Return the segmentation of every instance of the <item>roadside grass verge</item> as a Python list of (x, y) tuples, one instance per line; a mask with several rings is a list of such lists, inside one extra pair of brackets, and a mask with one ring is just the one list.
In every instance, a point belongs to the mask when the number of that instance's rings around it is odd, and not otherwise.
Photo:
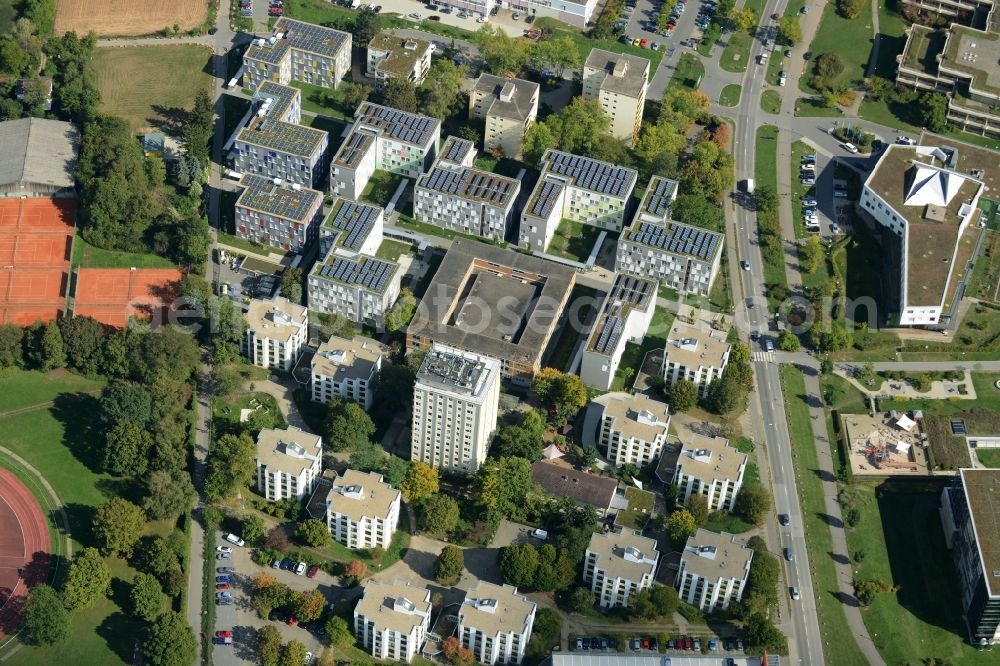
[[(843, 87), (852, 88), (862, 84), (873, 41), (871, 22), (870, 0), (863, 0), (858, 18), (852, 19), (843, 18), (837, 11), (836, 3), (828, 3), (825, 7), (821, 23), (810, 46), (814, 56), (811, 63), (815, 63), (819, 56), (831, 52), (839, 54), (844, 66), (843, 72), (831, 81), (831, 88), (836, 89)], [(812, 74), (812, 64), (799, 80), (799, 87), (803, 92), (814, 93), (821, 92), (810, 85)]]
[(796, 239), (804, 238), (809, 235), (805, 228), (805, 223), (802, 213), (802, 198), (808, 195), (815, 195), (815, 186), (805, 185), (800, 182), (799, 173), (799, 166), (804, 155), (811, 154), (815, 152), (811, 146), (801, 141), (795, 141), (792, 146), (791, 162), (789, 166), (790, 174), (790, 181), (792, 185), (792, 213)]
[(796, 100), (794, 111), (794, 117), (843, 117), (843, 112), (837, 107), (826, 107), (821, 98), (813, 97), (803, 97)]
[(780, 111), (782, 100), (781, 96), (776, 90), (765, 90), (761, 96), (760, 103), (762, 110), (771, 114), (777, 115)]
[(724, 87), (720, 94), (719, 101), (718, 99), (720, 105), (728, 107), (734, 107), (738, 105), (740, 101), (741, 91), (741, 86), (737, 84), (729, 84)]
[(749, 32), (743, 31), (738, 31), (729, 34), (728, 42), (720, 58), (719, 65), (723, 70), (736, 73), (741, 73), (746, 71), (753, 42), (753, 38)]

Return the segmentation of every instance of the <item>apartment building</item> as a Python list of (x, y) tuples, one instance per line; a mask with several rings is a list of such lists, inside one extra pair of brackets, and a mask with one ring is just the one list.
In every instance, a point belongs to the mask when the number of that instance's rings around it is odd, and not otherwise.
[(696, 385), (700, 396), (705, 396), (711, 383), (721, 377), (729, 358), (731, 347), (720, 333), (706, 328), (675, 323), (670, 332), (665, 346), (663, 363), (665, 383), (670, 387), (682, 380), (690, 381)]
[(375, 472), (363, 472), (347, 468), (333, 482), (326, 499), (326, 522), (331, 535), (336, 542), (354, 550), (377, 548), (389, 549), (399, 520), (401, 493), (384, 481), (382, 475)]
[(420, 460), (435, 468), (451, 472), (474, 473), (484, 461), (490, 442), (496, 428), (500, 385), (500, 363), (491, 358), (435, 345), (426, 354), (416, 376), (412, 413), (411, 442), (411, 460)]
[(364, 101), (355, 113), (355, 122), (331, 163), (330, 189), (333, 194), (354, 200), (359, 198), (375, 170), (384, 170), (410, 178), (416, 178), (423, 174), (435, 160), (440, 136), (440, 121), (431, 117), (402, 111)]
[[(506, 238), (515, 221), (514, 206), (520, 187), (520, 181), (471, 167), (449, 159), (449, 154), (443, 152), (430, 171), (417, 179), (414, 191), (414, 217), (419, 221), (455, 231), (500, 241)], [(455, 157), (466, 159), (465, 144), (459, 141), (451, 141), (451, 136), (444, 146), (451, 150)]]
[(282, 296), (269, 301), (255, 299), (250, 302), (245, 317), (247, 327), (244, 342), (244, 352), (253, 365), (290, 372), (298, 359), (307, 341), (308, 327), (308, 308), (292, 303)]
[(524, 657), (526, 646), (530, 638), (537, 605), (517, 593), (517, 588), (510, 585), (497, 585), (480, 580), (474, 588), (467, 591), (458, 613), (458, 635), (463, 648), (470, 650), (478, 661), (485, 664), (520, 664)]
[(478, 154), (475, 144), (471, 141), (451, 135), (447, 137), (440, 150), (436, 164), (440, 166), (459, 170), (473, 167), (476, 158)]
[(318, 225), (322, 215), (323, 193), (278, 179), (272, 179), (246, 173), (241, 179), (240, 184), (243, 188), (235, 204), (235, 234), (248, 241), (284, 252), (301, 252), (316, 239)]
[(971, 271), (968, 266), (975, 260), (975, 247), (978, 240), (979, 198), (987, 189), (995, 190), (1000, 183), (1000, 153), (934, 137), (936, 145), (918, 146), (891, 145), (884, 152), (864, 184), (860, 202), (862, 209), (898, 238), (899, 242), (887, 255), (887, 261), (897, 261), (899, 278), (897, 304), (898, 313), (891, 320), (901, 326), (934, 326), (948, 323), (956, 312)]
[(645, 58), (595, 48), (591, 50), (584, 64), (582, 75), (583, 81), (582, 95), (584, 99), (597, 100), (605, 112), (611, 119), (610, 133), (632, 147), (639, 136), (650, 71), (650, 61)]
[(741, 600), (748, 578), (753, 551), (734, 536), (725, 532), (717, 533), (698, 528), (695, 534), (689, 537), (682, 553), (675, 584), (682, 600), (708, 613), (727, 609), (733, 603)]
[(549, 148), (543, 156), (541, 163), (541, 175), (522, 213), (518, 244), (537, 253), (545, 251), (562, 218), (598, 227), (616, 233), (622, 230), (628, 202), (636, 184), (637, 174), (635, 170)]
[(609, 462), (618, 467), (627, 464), (633, 464), (640, 468), (650, 462), (657, 460), (666, 442), (670, 418), (668, 405), (652, 399), (641, 393), (631, 394), (620, 392), (602, 394), (593, 400), (600, 413), (596, 443)]
[(372, 578), (365, 582), (363, 595), (353, 611), (355, 635), (361, 646), (377, 659), (409, 662), (420, 652), (428, 631), (432, 607), (430, 590), (415, 586), (407, 581), (397, 580), (383, 583)]
[(307, 279), (307, 294), (310, 308), (316, 311), (343, 316), (354, 322), (375, 326), (380, 325), (385, 315), (399, 297), (402, 272), (397, 262), (380, 259), (374, 256), (382, 240), (384, 210), (379, 207), (338, 198), (327, 218), (319, 228), (320, 243), (319, 258), (313, 266)]
[(585, 583), (590, 585), (602, 608), (627, 607), (630, 594), (650, 587), (654, 578), (659, 556), (656, 540), (642, 536), (634, 530), (623, 528), (617, 532), (594, 533), (585, 554), (583, 578)]
[(336, 88), (351, 68), (352, 37), (350, 33), (282, 17), (276, 23), (271, 37), (254, 40), (243, 55), (244, 86), (255, 90), (264, 80), (285, 84), (292, 80), (327, 88)]
[(699, 494), (705, 497), (710, 511), (734, 511), (736, 499), (743, 482), (748, 456), (729, 445), (727, 439), (685, 432), (680, 453), (676, 463), (672, 484), (677, 490), (677, 500), (684, 505), (688, 505), (692, 495)]
[(1000, 521), (1000, 469), (960, 469), (952, 484), (943, 490), (940, 513), (946, 542), (957, 568), (964, 619), (970, 643), (975, 646), (984, 647), (1000, 643), (1000, 550), (996, 546), (998, 537), (997, 526)]
[(619, 237), (616, 252), (616, 272), (658, 280), (659, 284), (669, 287), (682, 294), (693, 293), (707, 296), (720, 269), (724, 242), (723, 234), (672, 220), (670, 216), (671, 205), (676, 196), (679, 182), (658, 176), (653, 176), (642, 198), (630, 225)]
[(492, 11), (502, 8), (532, 16), (553, 18), (565, 23), (581, 28), (587, 27), (597, 6), (597, 0), (567, 0), (563, 2), (552, 2), (548, 0), (441, 0), (440, 5), (453, 7), (459, 12), (465, 12), (474, 17), (490, 20)]
[(521, 157), (524, 134), (537, 117), (540, 86), (536, 83), (517, 78), (507, 78), (485, 73), (480, 75), (470, 93), (469, 104), (469, 120), (478, 119), (484, 121), (484, 150), (491, 153), (499, 149), (504, 155), (517, 159)]
[(411, 82), (416, 86), (422, 84), (431, 66), (433, 47), (431, 42), (422, 39), (399, 36), (387, 31), (381, 31), (374, 36), (368, 45), (366, 75), (376, 81), (376, 85), (380, 87), (388, 80), (395, 78)]
[(246, 124), (235, 134), (228, 153), (228, 161), (237, 172), (275, 178), (305, 187), (318, 187), (325, 176), (328, 159), (329, 136), (327, 132), (298, 124), (301, 118), (300, 99), (301, 94), (298, 89), (265, 80), (254, 94), (251, 111)]
[(905, 7), (911, 7), (919, 10), (922, 14), (931, 13), (940, 17), (961, 19), (967, 21), (972, 17), (971, 24), (979, 24), (988, 22), (990, 14), (994, 8), (994, 0), (904, 0), (901, 4)]
[(389, 347), (375, 340), (359, 335), (349, 339), (333, 336), (320, 345), (312, 359), (311, 368), (311, 396), (313, 401), (326, 404), (338, 397), (356, 404), (367, 411), (371, 408), (374, 395), (374, 383), (389, 353)]
[(266, 429), (259, 431), (256, 446), (257, 491), (269, 501), (278, 501), (289, 499), (302, 500), (310, 495), (321, 472), (322, 462), (322, 438), (294, 427), (289, 427), (283, 430)]
[(585, 384), (606, 391), (610, 389), (621, 360), (627, 342), (641, 343), (654, 316), (657, 287), (655, 282), (631, 276), (618, 275), (605, 300), (582, 355), (580, 377)]

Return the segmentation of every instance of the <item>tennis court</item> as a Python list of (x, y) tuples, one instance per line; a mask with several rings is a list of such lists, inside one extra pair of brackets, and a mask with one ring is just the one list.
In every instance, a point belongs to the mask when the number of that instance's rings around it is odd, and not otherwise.
[(176, 269), (102, 269), (84, 268), (77, 271), (74, 314), (90, 316), (110, 326), (124, 327), (132, 316), (147, 319), (154, 316), (154, 323), (165, 321), (162, 317), (173, 299), (182, 276), (181, 271)]

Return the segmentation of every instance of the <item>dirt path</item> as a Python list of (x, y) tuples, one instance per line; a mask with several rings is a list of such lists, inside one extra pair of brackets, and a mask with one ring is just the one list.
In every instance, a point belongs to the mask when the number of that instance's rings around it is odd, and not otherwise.
[[(45, 401), (47, 402), (38, 403), (20, 408), (4, 412), (0, 412), (0, 420), (39, 410), (45, 408), (50, 407), (54, 405), (54, 401)], [(87, 391), (79, 392), (89, 395), (99, 395), (104, 389), (100, 388)]]

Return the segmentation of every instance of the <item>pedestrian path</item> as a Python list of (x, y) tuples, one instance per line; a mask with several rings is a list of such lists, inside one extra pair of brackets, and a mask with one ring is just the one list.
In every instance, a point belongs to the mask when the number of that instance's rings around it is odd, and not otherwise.
[(776, 357), (775, 352), (756, 351), (751, 353), (751, 360), (754, 362), (774, 362), (777, 360)]

